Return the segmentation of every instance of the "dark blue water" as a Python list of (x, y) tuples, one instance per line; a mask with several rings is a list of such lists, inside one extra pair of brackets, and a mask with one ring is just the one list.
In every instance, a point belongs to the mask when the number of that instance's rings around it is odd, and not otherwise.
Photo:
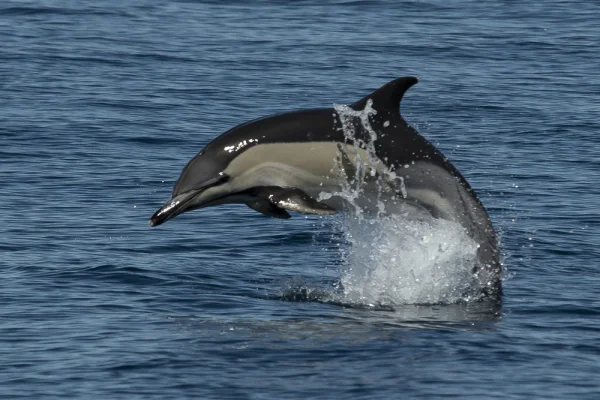
[[(493, 1), (345, 1), (259, 2), (129, 1), (3, 0), (0, 5), (0, 398), (155, 399), (206, 398), (274, 399), (293, 398), (490, 398), (596, 399), (600, 397), (600, 210), (600, 52), (599, 3), (592, 1), (497, 2)], [(326, 219), (296, 215), (289, 222), (266, 218), (243, 206), (225, 206), (188, 213), (158, 228), (149, 228), (148, 218), (166, 200), (184, 164), (215, 136), (244, 121), (277, 112), (352, 102), (393, 78), (417, 74), (421, 80), (406, 96), (401, 109), (406, 119), (443, 150), (477, 190), (502, 237), (505, 272), (503, 307), (496, 309), (481, 304), (368, 306), (326, 300), (336, 289), (347, 243), (335, 224)]]

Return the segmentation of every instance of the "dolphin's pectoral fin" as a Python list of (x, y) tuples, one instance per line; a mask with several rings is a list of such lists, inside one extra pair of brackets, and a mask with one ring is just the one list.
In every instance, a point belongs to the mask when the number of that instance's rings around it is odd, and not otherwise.
[(275, 218), (284, 219), (288, 219), (292, 216), (286, 211), (267, 200), (260, 199), (253, 202), (246, 204), (251, 208), (256, 211), (268, 216)]
[[(271, 214), (274, 208), (285, 212), (284, 210), (289, 210), (308, 214), (327, 215), (335, 214), (336, 210), (325, 204), (316, 200), (298, 188), (284, 188), (276, 186), (270, 187), (262, 187), (254, 189), (254, 195), (260, 198), (254, 204), (261, 203), (260, 209), (254, 208), (252, 204), (247, 204), (252, 208), (267, 215), (276, 216)], [(268, 208), (268, 213), (263, 211), (267, 208), (261, 205), (264, 202), (268, 202), (273, 208)]]
[(308, 214), (327, 215), (335, 214), (336, 210), (325, 204), (316, 200), (301, 190), (296, 188), (284, 189), (282, 188), (278, 191), (270, 195), (269, 199), (279, 207), (289, 210), (295, 211)]

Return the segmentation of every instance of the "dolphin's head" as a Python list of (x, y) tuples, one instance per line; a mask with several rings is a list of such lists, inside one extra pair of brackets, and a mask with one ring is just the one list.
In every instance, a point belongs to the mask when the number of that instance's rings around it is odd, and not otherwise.
[(218, 152), (207, 152), (205, 148), (191, 160), (183, 170), (173, 190), (171, 199), (164, 205), (150, 218), (150, 226), (157, 226), (178, 215), (184, 212), (212, 205), (220, 199), (225, 197), (231, 194), (227, 184), (230, 178), (224, 171), (229, 160)]

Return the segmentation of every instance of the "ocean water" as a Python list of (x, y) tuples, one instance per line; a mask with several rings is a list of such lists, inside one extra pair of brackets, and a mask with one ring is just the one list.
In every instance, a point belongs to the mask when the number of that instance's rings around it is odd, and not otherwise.
[[(551, 0), (535, 3), (503, 1), (260, 1), (134, 1), (2, 0), (0, 12), (0, 399), (276, 399), (321, 398), (600, 399), (600, 121), (600, 3)], [(474, 301), (443, 305), (436, 284), (461, 277), (431, 274), (422, 255), (443, 242), (458, 258), (473, 245), (453, 228), (382, 223), (378, 230), (354, 228), (342, 218), (296, 215), (290, 220), (269, 219), (243, 206), (224, 206), (187, 213), (154, 229), (147, 219), (166, 201), (183, 166), (211, 139), (241, 122), (277, 112), (352, 103), (393, 78), (416, 74), (421, 82), (409, 90), (402, 104), (402, 115), (451, 159), (479, 194), (500, 234), (505, 272), (502, 305)], [(406, 259), (414, 268), (400, 270), (394, 258)]]

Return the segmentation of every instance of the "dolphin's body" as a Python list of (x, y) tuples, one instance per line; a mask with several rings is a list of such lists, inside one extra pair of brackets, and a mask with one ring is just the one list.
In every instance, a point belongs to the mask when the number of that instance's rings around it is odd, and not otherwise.
[(473, 271), (479, 280), (481, 293), (498, 299), (501, 292), (501, 270), (496, 234), (486, 210), (469, 184), (447, 158), (403, 119), (400, 114), (400, 102), (406, 90), (419, 81), (413, 77), (404, 77), (392, 81), (361, 100), (345, 108), (341, 107), (298, 111), (259, 119), (240, 125), (222, 134), (211, 142), (186, 165), (175, 186), (170, 200), (151, 217), (150, 224), (156, 226), (186, 211), (222, 204), (242, 203), (259, 212), (277, 218), (291, 218), (286, 210), (317, 214), (329, 214), (346, 210), (382, 214), (401, 213), (410, 218), (440, 218), (460, 223), (478, 244), (477, 261)]

